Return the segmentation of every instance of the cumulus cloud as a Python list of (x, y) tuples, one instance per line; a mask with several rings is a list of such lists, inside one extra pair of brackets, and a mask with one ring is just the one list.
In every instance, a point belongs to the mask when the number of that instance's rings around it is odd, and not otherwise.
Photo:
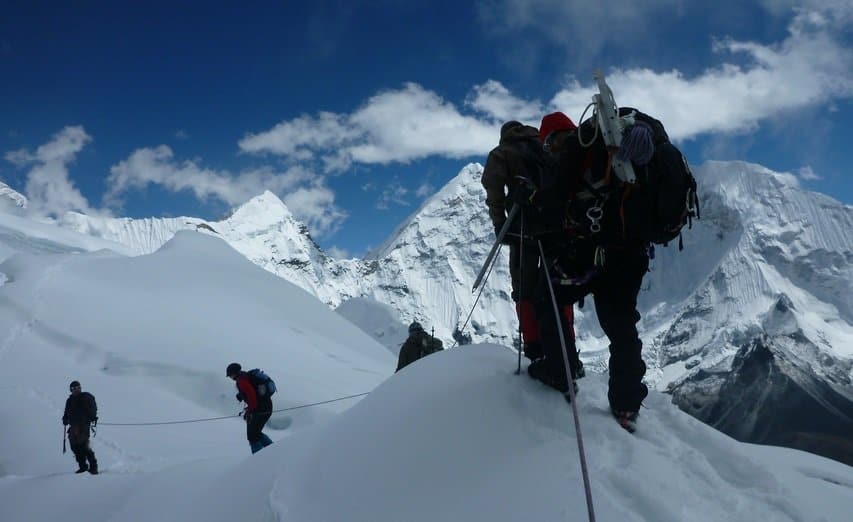
[(494, 120), (501, 121), (517, 120), (522, 121), (537, 121), (543, 115), (543, 107), (540, 101), (523, 100), (511, 94), (509, 90), (499, 82), (493, 80), (489, 80), (482, 84), (475, 86), (466, 101), (466, 105), (490, 117)]
[[(782, 43), (770, 45), (726, 39), (716, 42), (715, 49), (720, 54), (737, 55), (748, 59), (748, 65), (741, 66), (725, 63), (691, 78), (678, 71), (657, 72), (647, 69), (618, 69), (610, 72), (606, 78), (615, 93), (617, 104), (637, 107), (663, 120), (671, 136), (677, 139), (687, 139), (702, 133), (746, 132), (752, 130), (763, 120), (787, 111), (791, 111), (853, 95), (853, 50), (839, 43), (819, 20), (802, 13), (794, 19), (789, 28), (789, 35)], [(589, 101), (592, 84), (584, 85), (574, 82), (558, 93), (551, 102), (552, 106), (575, 116), (579, 115)]]
[(326, 186), (323, 178), (318, 178), (309, 185), (300, 187), (285, 194), (283, 200), (296, 217), (307, 224), (312, 233), (321, 237), (336, 232), (340, 226), (349, 215), (336, 205), (334, 192)]
[(68, 126), (52, 136), (51, 140), (32, 151), (25, 149), (10, 151), (5, 154), (5, 159), (20, 168), (29, 167), (25, 189), (31, 212), (39, 215), (59, 217), (68, 211), (77, 211), (92, 214), (98, 213), (95, 209), (91, 208), (87, 200), (74, 185), (69, 176), (68, 165), (73, 162), (77, 155), (92, 138), (87, 134), (82, 126)]
[(268, 189), (281, 196), (292, 212), (307, 224), (314, 234), (320, 236), (335, 231), (347, 214), (335, 205), (334, 194), (325, 184), (325, 178), (297, 165), (284, 172), (279, 172), (269, 168), (263, 168), (243, 171), (237, 174), (203, 167), (195, 161), (177, 161), (170, 147), (163, 145), (155, 148), (144, 148), (136, 150), (126, 159), (112, 166), (107, 181), (109, 187), (103, 199), (108, 206), (121, 206), (124, 195), (131, 190), (142, 190), (154, 183), (174, 192), (189, 191), (198, 199), (204, 201), (214, 199), (232, 206), (241, 204)]
[(463, 113), (451, 102), (417, 84), (409, 83), (400, 89), (383, 91), (370, 98), (358, 109), (350, 114), (319, 113), (315, 118), (305, 115), (280, 123), (268, 131), (249, 134), (238, 143), (242, 151), (250, 153), (269, 153), (284, 156), (294, 160), (309, 160), (323, 153), (325, 170), (338, 171), (348, 168), (353, 162), (369, 164), (405, 163), (435, 155), (453, 158), (461, 158), (484, 154), (493, 147), (500, 123), (495, 116), (496, 105), (477, 101), (476, 93), (473, 99), (480, 109), (493, 112), (484, 116)]
[[(658, 71), (645, 68), (626, 68), (607, 71), (607, 79), (620, 105), (634, 106), (661, 119), (674, 139), (687, 139), (700, 135), (728, 135), (749, 133), (763, 122), (781, 114), (849, 98), (853, 95), (853, 50), (840, 36), (837, 19), (849, 19), (853, 8), (848, 0), (832, 0), (813, 9), (798, 8), (790, 19), (787, 38), (772, 45), (724, 38), (714, 41), (713, 48), (720, 61), (691, 76), (678, 70)], [(405, 163), (431, 156), (459, 158), (485, 155), (495, 144), (500, 124), (512, 118), (537, 126), (542, 114), (559, 109), (577, 121), (597, 90), (591, 78), (582, 82), (572, 78), (546, 103), (516, 96), (502, 84), (491, 79), (473, 87), (460, 107), (418, 84), (410, 83), (399, 89), (379, 92), (350, 114), (319, 113), (281, 122), (271, 129), (247, 135), (238, 145), (244, 152), (276, 154), (291, 160), (321, 160), (326, 173), (347, 170), (353, 163), (372, 164)], [(631, 1), (609, 1), (622, 16), (641, 16)], [(581, 2), (549, 3), (549, 9), (581, 10), (594, 9)], [(528, 5), (545, 10), (545, 2), (505, 2), (512, 9)], [(663, 8), (672, 2), (660, 0), (653, 4)]]

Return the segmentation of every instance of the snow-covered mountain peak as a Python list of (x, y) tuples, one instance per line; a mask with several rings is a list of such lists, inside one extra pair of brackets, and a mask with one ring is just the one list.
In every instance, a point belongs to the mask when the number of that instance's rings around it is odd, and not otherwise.
[(0, 209), (9, 210), (13, 210), (26, 209), (28, 205), (28, 201), (26, 197), (13, 189), (1, 181), (0, 182)]
[(437, 240), (437, 236), (455, 234), (457, 230), (465, 228), (466, 224), (473, 216), (475, 208), (482, 207), (483, 191), (480, 181), (483, 167), (478, 163), (472, 163), (465, 166), (458, 174), (427, 200), (395, 229), (386, 241), (367, 255), (367, 259), (380, 259), (387, 256), (396, 249), (409, 245), (420, 250), (434, 250), (442, 246), (443, 241)]
[(229, 221), (235, 222), (256, 224), (260, 226), (280, 223), (284, 221), (295, 221), (294, 217), (283, 201), (271, 191), (268, 190), (263, 193), (254, 197), (236, 209), (229, 218)]

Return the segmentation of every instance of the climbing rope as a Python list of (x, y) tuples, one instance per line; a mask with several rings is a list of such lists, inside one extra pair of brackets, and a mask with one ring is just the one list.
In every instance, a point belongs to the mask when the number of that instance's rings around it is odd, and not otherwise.
[[(97, 422), (101, 426), (143, 426), (166, 425), (205, 422), (234, 418), (239, 417), (242, 413), (227, 416), (182, 420), (154, 422), (130, 423), (123, 423)], [(286, 408), (274, 410), (269, 413), (277, 413), (311, 407), (349, 399), (366, 395), (370, 392), (363, 392), (365, 393), (356, 394), (324, 401)]]

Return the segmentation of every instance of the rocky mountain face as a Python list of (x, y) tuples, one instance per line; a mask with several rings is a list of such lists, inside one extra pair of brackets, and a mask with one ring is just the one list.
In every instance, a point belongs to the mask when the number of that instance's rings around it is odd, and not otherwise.
[[(794, 177), (742, 162), (710, 162), (693, 169), (700, 184), (702, 217), (684, 236), (684, 251), (673, 245), (657, 248), (640, 296), (641, 324), (650, 383), (671, 393), (682, 409), (742, 440), (790, 445), (838, 457), (850, 454), (841, 434), (849, 432), (853, 394), (853, 209), (826, 196), (801, 189)], [(462, 326), (471, 313), (466, 329), (475, 342), (488, 341), (511, 345), (516, 329), (505, 253), (501, 253), (476, 306), (471, 286), (494, 239), (479, 180), (483, 167), (471, 163), (402, 223), (383, 245), (364, 259), (336, 260), (325, 254), (277, 197), (268, 192), (246, 203), (225, 220), (208, 223), (194, 218), (114, 220), (69, 214), (62, 224), (76, 230), (126, 244), (141, 254), (153, 251), (179, 229), (209, 227), (250, 260), (296, 284), (334, 308), (351, 298), (371, 298), (397, 311), (403, 324), (417, 318), (450, 346), (454, 329)], [(606, 369), (607, 344), (590, 305), (578, 310), (576, 328), (584, 362), (591, 368)]]

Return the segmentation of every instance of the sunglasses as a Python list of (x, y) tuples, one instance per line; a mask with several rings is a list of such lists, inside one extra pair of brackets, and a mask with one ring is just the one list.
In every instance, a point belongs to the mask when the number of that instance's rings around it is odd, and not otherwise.
[(71, 388), (70, 386), (70, 391), (76, 391), (81, 389), (81, 386), (72, 386)]

